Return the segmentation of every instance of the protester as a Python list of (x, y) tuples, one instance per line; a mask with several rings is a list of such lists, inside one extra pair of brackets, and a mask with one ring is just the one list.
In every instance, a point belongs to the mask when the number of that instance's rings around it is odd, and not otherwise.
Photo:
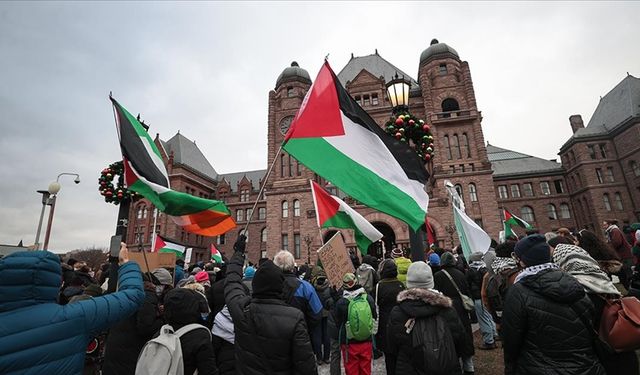
[(501, 336), (501, 320), (507, 291), (512, 286), (519, 271), (519, 267), (511, 256), (516, 242), (508, 241), (498, 245), (495, 250), (496, 256), (491, 265), (491, 272), (487, 272), (483, 278), (481, 293), (481, 299), (486, 310), (490, 313), (495, 324), (498, 335)]
[(152, 275), (159, 274), (165, 284), (171, 287), (172, 283), (171, 275), (164, 269), (156, 269), (153, 274), (146, 273), (143, 278), (145, 298), (143, 303), (134, 314), (118, 322), (109, 331), (105, 345), (105, 355), (102, 370), (103, 375), (134, 374), (138, 355), (144, 346), (162, 326), (164, 322), (161, 310), (161, 299), (165, 290), (160, 284), (159, 279)]
[(475, 354), (470, 320), (469, 315), (464, 307), (460, 293), (469, 296), (469, 290), (465, 276), (456, 266), (456, 261), (452, 253), (446, 251), (441, 257), (441, 265), (442, 269), (434, 275), (435, 289), (452, 299), (452, 303), (464, 328), (465, 335), (459, 348), (459, 354), (463, 362), (463, 371), (466, 373), (474, 373), (473, 356)]
[[(398, 305), (393, 308), (390, 315), (387, 329), (388, 341), (388, 346), (385, 352), (385, 356), (387, 367), (387, 374), (410, 375), (428, 375), (433, 373), (429, 366), (439, 365), (443, 362), (447, 364), (446, 368), (438, 368), (438, 373), (447, 374), (460, 374), (461, 370), (459, 360), (459, 348), (464, 346), (464, 329), (452, 304), (452, 300), (434, 289), (434, 281), (431, 269), (426, 263), (419, 261), (412, 264), (409, 268), (407, 276), (407, 289), (399, 293), (397, 299)], [(427, 348), (422, 345), (415, 345), (424, 337), (429, 337), (443, 346)], [(448, 361), (433, 361), (434, 357), (427, 357), (431, 354), (445, 356), (450, 355)], [(443, 322), (445, 326), (443, 330), (438, 331), (436, 327)]]
[(322, 305), (314, 288), (308, 281), (299, 279), (295, 273), (295, 261), (293, 255), (287, 251), (280, 251), (275, 256), (273, 262), (276, 266), (280, 267), (283, 272), (285, 280), (283, 286), (283, 299), (290, 305), (297, 308), (304, 313), (306, 323), (310, 334), (317, 324), (321, 322)]
[(434, 274), (437, 273), (440, 269), (441, 260), (439, 255), (435, 252), (434, 252), (429, 255), (428, 259), (428, 263)]
[(331, 299), (329, 302), (330, 309), (327, 321), (327, 329), (330, 340), (330, 375), (342, 375), (341, 366), (341, 351), (339, 339), (339, 327), (336, 322), (335, 309), (335, 305), (340, 298), (342, 297), (343, 291), (340, 284), (340, 288), (330, 287), (329, 291)]
[[(600, 268), (597, 262), (583, 249), (577, 246), (566, 244), (559, 244), (553, 253), (553, 262), (566, 272), (576, 278), (578, 282), (582, 285), (595, 308), (593, 319), (593, 329), (597, 331), (599, 328), (601, 315), (607, 300), (619, 298), (621, 294), (608, 277)], [(599, 358), (607, 374), (630, 375), (636, 375), (640, 373), (637, 355), (632, 351), (619, 353), (600, 353)]]
[(398, 248), (394, 248), (391, 255), (395, 262), (397, 267), (398, 276), (397, 277), (402, 283), (406, 285), (406, 276), (408, 268), (411, 264), (411, 260), (405, 257), (403, 250)]
[(482, 259), (484, 255), (480, 252), (475, 252), (470, 255), (469, 262), (469, 268), (466, 274), (466, 279), (469, 287), (470, 297), (474, 300), (475, 310), (483, 340), (483, 344), (479, 348), (483, 350), (491, 350), (497, 348), (494, 337), (497, 336), (496, 328), (490, 313), (485, 308), (482, 302), (481, 295), (482, 283), (487, 270), (485, 262)]
[(248, 289), (251, 294), (252, 292), (252, 281), (256, 271), (252, 266), (249, 266), (245, 268), (244, 273), (243, 283)]
[(209, 273), (206, 271), (199, 271), (195, 276), (195, 281), (201, 285), (203, 286), (205, 293), (211, 286), (210, 280), (209, 276)]
[(220, 375), (236, 375), (236, 370), (235, 349), (234, 345), (235, 339), (235, 335), (233, 321), (226, 305), (215, 317), (212, 330), (213, 338), (212, 338), (217, 367)]
[(374, 296), (376, 305), (378, 306), (378, 331), (375, 337), (377, 348), (384, 352), (386, 366), (388, 375), (395, 375), (395, 363), (392, 357), (393, 353), (387, 350), (387, 326), (392, 309), (397, 305), (397, 297), (400, 292), (405, 289), (404, 284), (397, 279), (397, 267), (394, 261), (389, 258), (379, 264), (380, 269), (379, 273), (381, 279), (378, 284)]
[(339, 339), (346, 375), (370, 375), (372, 363), (372, 336), (373, 320), (377, 319), (374, 299), (366, 293), (365, 289), (358, 284), (356, 276), (352, 273), (346, 273), (343, 278), (343, 296), (336, 302), (335, 309), (336, 324), (339, 330)]
[(378, 282), (379, 277), (374, 266), (376, 259), (369, 255), (365, 255), (361, 264), (356, 270), (356, 275), (358, 279), (358, 283), (363, 287), (368, 294), (373, 296), (374, 294), (375, 287)]
[(208, 301), (212, 316), (214, 317), (222, 310), (225, 305), (225, 288), (226, 276), (227, 264), (220, 264), (220, 270), (216, 274), (216, 281), (213, 283), (211, 288), (207, 291), (206, 296)]
[(502, 322), (505, 374), (528, 374), (605, 375), (604, 371), (596, 356), (593, 345), (593, 337), (589, 327), (585, 327), (584, 320), (592, 324), (593, 305), (585, 293), (583, 287), (576, 279), (559, 269), (552, 263), (549, 246), (543, 235), (530, 235), (521, 240), (515, 245), (514, 252), (518, 262), (524, 269), (516, 278), (516, 282), (507, 294)]
[(178, 258), (176, 261), (175, 265), (174, 274), (174, 287), (177, 286), (178, 282), (184, 278), (185, 276), (184, 267), (185, 263), (183, 259)]
[(62, 306), (56, 303), (56, 298), (62, 282), (62, 271), (58, 256), (47, 251), (13, 252), (0, 260), (0, 350), (0, 374), (82, 374), (87, 344), (94, 333), (102, 331), (136, 311), (143, 302), (144, 296), (140, 269), (135, 262), (129, 262), (127, 247), (122, 243), (119, 258), (121, 266), (118, 276), (119, 292)]
[(590, 256), (596, 260), (603, 271), (609, 275), (614, 275), (620, 273), (623, 265), (619, 257), (610, 245), (598, 237), (592, 232), (586, 230), (582, 230), (577, 234), (578, 246), (588, 252)]
[(282, 374), (317, 374), (317, 368), (303, 314), (300, 310), (290, 306), (281, 299), (284, 285), (284, 276), (282, 270), (271, 261), (265, 261), (256, 272), (252, 282), (253, 296), (249, 296), (242, 284), (242, 267), (244, 263), (245, 237), (240, 235), (234, 247), (235, 252), (229, 263), (225, 286), (225, 300), (234, 324), (235, 340), (236, 366), (238, 373), (246, 375), (271, 374), (277, 375)]
[(624, 234), (618, 227), (616, 221), (612, 220), (604, 220), (601, 227), (605, 230), (607, 241), (615, 251), (622, 263), (622, 268), (617, 275), (620, 279), (621, 284), (627, 289), (629, 289), (632, 271), (632, 267), (634, 263), (634, 259), (631, 250), (631, 245), (627, 241)]
[(323, 307), (321, 322), (315, 328), (311, 336), (313, 348), (316, 355), (316, 360), (318, 365), (326, 364), (330, 364), (330, 354), (331, 350), (330, 343), (330, 339), (328, 329), (328, 321), (330, 312), (333, 308), (334, 304), (331, 294), (331, 289), (325, 271), (319, 266), (315, 266), (310, 272), (311, 277), (310, 280), (317, 293)]

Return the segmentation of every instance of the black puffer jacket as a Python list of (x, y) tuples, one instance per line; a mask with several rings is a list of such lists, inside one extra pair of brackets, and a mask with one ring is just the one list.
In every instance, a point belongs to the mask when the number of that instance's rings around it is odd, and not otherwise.
[(583, 287), (573, 277), (558, 269), (548, 269), (522, 279), (510, 288), (506, 297), (502, 323), (505, 370), (505, 375), (560, 375), (605, 375), (604, 371), (597, 359), (593, 347), (592, 336), (574, 309), (582, 314), (583, 318), (590, 322), (593, 315), (593, 305), (585, 294)]
[(397, 300), (398, 294), (406, 288), (403, 283), (397, 279), (397, 268), (395, 264), (392, 260), (387, 260), (382, 263), (380, 274), (381, 280), (377, 285), (377, 296), (374, 294), (377, 298), (376, 303), (379, 310), (379, 328), (376, 337), (376, 344), (378, 349), (386, 352), (386, 327), (392, 310), (397, 304)]
[(470, 297), (476, 300), (480, 300), (481, 296), (482, 284), (483, 278), (487, 271), (486, 267), (478, 268), (470, 266), (466, 273), (466, 278), (469, 289)]
[[(403, 291), (398, 296), (399, 305), (392, 309), (387, 328), (387, 352), (395, 362), (395, 373), (405, 375), (428, 375), (424, 370), (424, 354), (421, 349), (413, 347), (411, 334), (407, 334), (405, 325), (410, 318), (421, 319), (429, 319), (438, 315), (442, 317), (450, 331), (457, 349), (463, 345), (465, 332), (456, 312), (452, 307), (452, 302), (450, 298), (430, 290), (413, 288)], [(454, 374), (460, 373), (462, 369), (458, 369)]]
[[(228, 264), (225, 288), (225, 300), (234, 323), (236, 353), (236, 368), (238, 373), (245, 375), (256, 375), (261, 374), (284, 375), (294, 374), (307, 375), (317, 374), (316, 362), (305, 323), (303, 312), (286, 304), (281, 298), (283, 281), (282, 271), (270, 261), (263, 262), (254, 277), (253, 299), (248, 295), (242, 284), (242, 266), (244, 262), (244, 255), (237, 251)], [(268, 282), (268, 285), (261, 285), (263, 280)], [(268, 272), (273, 275), (264, 275)], [(270, 298), (262, 297), (274, 296)]]
[(216, 362), (218, 369), (220, 375), (236, 375), (235, 348), (233, 344), (219, 337), (214, 335), (213, 338), (213, 343), (214, 349), (216, 356)]

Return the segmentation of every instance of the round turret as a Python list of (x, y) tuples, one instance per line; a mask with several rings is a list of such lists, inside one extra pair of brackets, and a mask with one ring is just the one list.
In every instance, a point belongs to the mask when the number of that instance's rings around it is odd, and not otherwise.
[(436, 58), (452, 57), (459, 60), (459, 56), (456, 50), (444, 43), (440, 43), (437, 39), (433, 39), (431, 42), (429, 47), (423, 51), (420, 57), (420, 65)]
[(284, 69), (277, 79), (276, 84), (276, 88), (282, 84), (287, 82), (296, 81), (311, 84), (312, 82), (308, 72), (304, 69), (300, 68), (297, 62), (293, 61), (291, 64), (291, 66)]

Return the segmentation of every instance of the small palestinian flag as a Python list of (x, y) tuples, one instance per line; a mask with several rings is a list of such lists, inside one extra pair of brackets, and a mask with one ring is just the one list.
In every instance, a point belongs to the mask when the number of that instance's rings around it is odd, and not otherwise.
[(168, 175), (160, 152), (151, 138), (136, 118), (132, 115), (114, 99), (110, 97), (116, 113), (116, 122), (124, 166), (125, 182), (128, 188), (140, 194), (153, 203), (158, 209), (171, 217), (174, 222), (182, 227), (185, 231), (207, 236), (213, 236), (225, 233), (236, 226), (228, 208), (220, 201), (205, 199), (170, 189)]
[(519, 226), (525, 229), (529, 229), (533, 228), (531, 225), (522, 219), (512, 214), (507, 210), (503, 209), (505, 218), (504, 223), (505, 238), (513, 236), (517, 237), (510, 227), (515, 226)]
[(183, 258), (185, 254), (186, 247), (166, 240), (157, 235), (155, 245), (153, 252), (168, 253), (175, 253), (178, 258)]
[(327, 62), (325, 62), (295, 117), (292, 124), (285, 137), (284, 150), (310, 169), (361, 203), (402, 220), (415, 230), (424, 225), (429, 198), (423, 187), (429, 176), (423, 163), (407, 143), (402, 142), (387, 134), (355, 101), (342, 86)]
[(316, 213), (317, 223), (320, 228), (327, 228), (331, 227), (345, 229), (353, 229), (355, 235), (356, 243), (362, 254), (367, 254), (369, 246), (374, 242), (379, 240), (384, 236), (378, 230), (363, 217), (346, 203), (339, 198), (328, 193), (313, 181), (310, 181), (312, 194)]
[(211, 251), (211, 260), (215, 262), (220, 264), (224, 263), (222, 256), (222, 255), (212, 242), (212, 244), (210, 245)]

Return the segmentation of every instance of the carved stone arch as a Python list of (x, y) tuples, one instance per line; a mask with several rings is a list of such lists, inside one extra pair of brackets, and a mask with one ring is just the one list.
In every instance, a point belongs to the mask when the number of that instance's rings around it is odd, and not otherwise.
[(461, 93), (454, 91), (449, 91), (449, 90), (440, 94), (434, 98), (434, 106), (440, 110), (441, 110), (441, 105), (444, 100), (450, 98), (454, 99), (458, 102), (460, 109), (468, 108), (468, 104), (465, 97)]

